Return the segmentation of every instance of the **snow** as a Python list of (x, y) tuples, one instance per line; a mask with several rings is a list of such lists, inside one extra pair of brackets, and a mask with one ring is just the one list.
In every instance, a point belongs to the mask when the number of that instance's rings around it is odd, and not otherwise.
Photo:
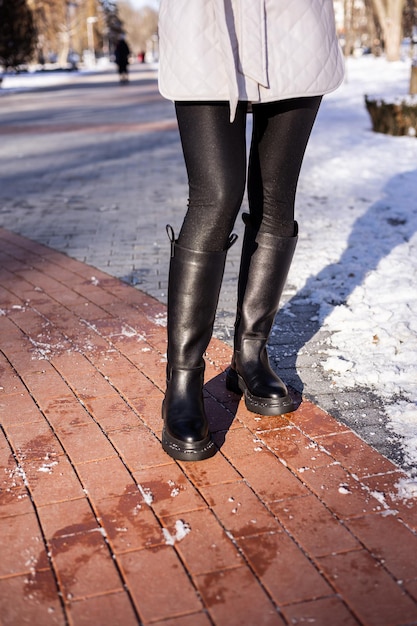
[(50, 87), (56, 85), (66, 84), (71, 78), (76, 76), (77, 72), (58, 71), (54, 72), (48, 71), (43, 72), (35, 71), (31, 71), (18, 74), (9, 73), (4, 75), (0, 93), (5, 89), (16, 91), (25, 90), (29, 88), (35, 88)]
[(152, 491), (150, 489), (139, 484), (137, 484), (138, 489), (140, 492), (143, 498), (145, 503), (149, 506), (151, 506), (153, 502), (154, 498)]
[(182, 520), (177, 520), (175, 523), (175, 533), (173, 536), (168, 529), (164, 528), (162, 530), (166, 545), (170, 545), (172, 546), (176, 543), (181, 541), (190, 533), (191, 529), (190, 525)]
[(396, 498), (400, 500), (405, 500), (410, 499), (417, 498), (417, 481), (410, 480), (406, 478), (401, 478), (396, 485), (397, 493)]
[(76, 81), (80, 75), (88, 75), (92, 77), (96, 71), (106, 70), (113, 65), (107, 58), (99, 59), (95, 67), (89, 69), (84, 67), (77, 71), (65, 70), (60, 69), (57, 65), (49, 64), (45, 65), (45, 71), (42, 71), (39, 66), (28, 68), (30, 70), (19, 73), (9, 73), (2, 74), (2, 69), (0, 66), (0, 75), (3, 79), (0, 89), (0, 96), (7, 90), (19, 92), (29, 89), (36, 89), (57, 86), (67, 84), (72, 81)]
[(417, 472), (417, 233), (417, 140), (413, 137), (393, 137), (372, 132), (371, 122), (364, 103), (364, 95), (382, 94), (386, 100), (406, 96), (411, 72), (409, 59), (391, 63), (370, 56), (348, 60), (346, 80), (342, 87), (324, 99), (305, 159), (297, 203), (297, 217), (301, 225), (298, 248), (290, 276), (297, 292), (319, 306), (320, 329), (329, 333), (328, 343), (324, 347), (324, 369), (332, 376), (332, 383), (340, 389), (367, 388), (383, 399), (391, 430), (402, 437), (404, 454), (413, 474)]

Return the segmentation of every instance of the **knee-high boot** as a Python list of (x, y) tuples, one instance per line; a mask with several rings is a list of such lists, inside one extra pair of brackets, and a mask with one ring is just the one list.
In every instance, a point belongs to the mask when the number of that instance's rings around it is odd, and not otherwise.
[(236, 235), (231, 236), (226, 250), (219, 252), (204, 252), (183, 248), (176, 243), (172, 228), (168, 225), (167, 229), (171, 242), (171, 254), (168, 291), (168, 313), (167, 386), (162, 408), (162, 415), (164, 422), (162, 437), (162, 447), (174, 459), (196, 461), (214, 456), (216, 449), (210, 435), (203, 399), (204, 372), (205, 368), (204, 355), (212, 335), (213, 327), (224, 270), (227, 251), (236, 239)]
[(266, 346), (269, 337), (296, 246), (298, 228), (296, 223), (293, 237), (276, 237), (275, 235), (256, 232), (250, 223), (248, 214), (243, 216), (246, 225), (243, 245), (238, 287), (238, 300), (234, 342), (234, 352), (231, 366), (227, 372), (226, 385), (229, 390), (239, 394), (243, 394), (248, 410), (263, 415), (280, 415), (294, 410), (293, 402), (284, 383), (270, 367)]

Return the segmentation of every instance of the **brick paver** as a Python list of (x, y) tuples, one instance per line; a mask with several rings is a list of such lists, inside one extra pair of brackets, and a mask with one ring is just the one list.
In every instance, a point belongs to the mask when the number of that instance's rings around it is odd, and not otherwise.
[(272, 419), (254, 415), (224, 386), (224, 373), (232, 354), (229, 346), (213, 338), (208, 350), (206, 399), (218, 452), (214, 458), (200, 463), (174, 462), (160, 447), (160, 408), (164, 385), (166, 307), (145, 294), (92, 267), (5, 230), (0, 230), (0, 402), (1, 420), (0, 535), (2, 543), (0, 566), (0, 621), (3, 626), (42, 625), (104, 626), (150, 624), (157, 626), (247, 626), (313, 623), (323, 626), (397, 626), (417, 623), (417, 573), (416, 500), (401, 497), (400, 484), (406, 475), (334, 418), (300, 397), (297, 412)]

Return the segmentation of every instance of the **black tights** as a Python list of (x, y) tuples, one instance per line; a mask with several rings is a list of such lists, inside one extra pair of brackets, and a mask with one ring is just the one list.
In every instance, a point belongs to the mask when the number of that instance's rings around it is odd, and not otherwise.
[[(246, 132), (247, 102), (239, 103), (234, 122), (230, 122), (230, 111), (228, 102), (176, 102), (176, 110), (189, 184), (189, 198), (188, 209), (178, 239), (179, 245), (191, 249), (205, 251), (217, 251), (224, 250), (232, 230), (243, 199), (246, 181)], [(322, 97), (306, 97), (269, 103), (253, 105), (253, 128), (248, 169), (248, 198), (252, 224), (264, 232), (275, 234), (279, 236), (292, 236), (294, 232), (294, 206), (297, 183), (306, 147)]]

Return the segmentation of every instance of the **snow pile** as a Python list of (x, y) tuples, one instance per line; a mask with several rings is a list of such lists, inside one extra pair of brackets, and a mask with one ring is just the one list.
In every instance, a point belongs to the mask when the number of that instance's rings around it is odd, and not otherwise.
[(2, 85), (0, 89), (0, 97), (2, 92), (5, 93), (5, 90), (18, 91), (32, 88), (36, 89), (38, 88), (49, 87), (57, 85), (66, 84), (77, 74), (76, 72), (56, 71), (57, 72), (48, 71), (43, 72), (24, 72), (17, 74), (5, 74), (3, 78)]
[(370, 58), (348, 60), (346, 82), (337, 92), (325, 98), (307, 152), (298, 200), (297, 214), (301, 225), (299, 246), (290, 278), (297, 289), (297, 296), (319, 305), (319, 327), (329, 333), (323, 368), (332, 375), (332, 383), (344, 390), (357, 386), (369, 388), (383, 399), (392, 431), (404, 438), (404, 453), (409, 466), (417, 466), (417, 142), (415, 137), (393, 137), (372, 132), (371, 122), (364, 104), (364, 96), (377, 92), (391, 98), (407, 95), (410, 73), (410, 61), (388, 64), (384, 59)]
[(397, 499), (404, 500), (410, 499), (417, 498), (417, 481), (413, 481), (408, 479), (402, 479), (396, 484), (397, 492)]

